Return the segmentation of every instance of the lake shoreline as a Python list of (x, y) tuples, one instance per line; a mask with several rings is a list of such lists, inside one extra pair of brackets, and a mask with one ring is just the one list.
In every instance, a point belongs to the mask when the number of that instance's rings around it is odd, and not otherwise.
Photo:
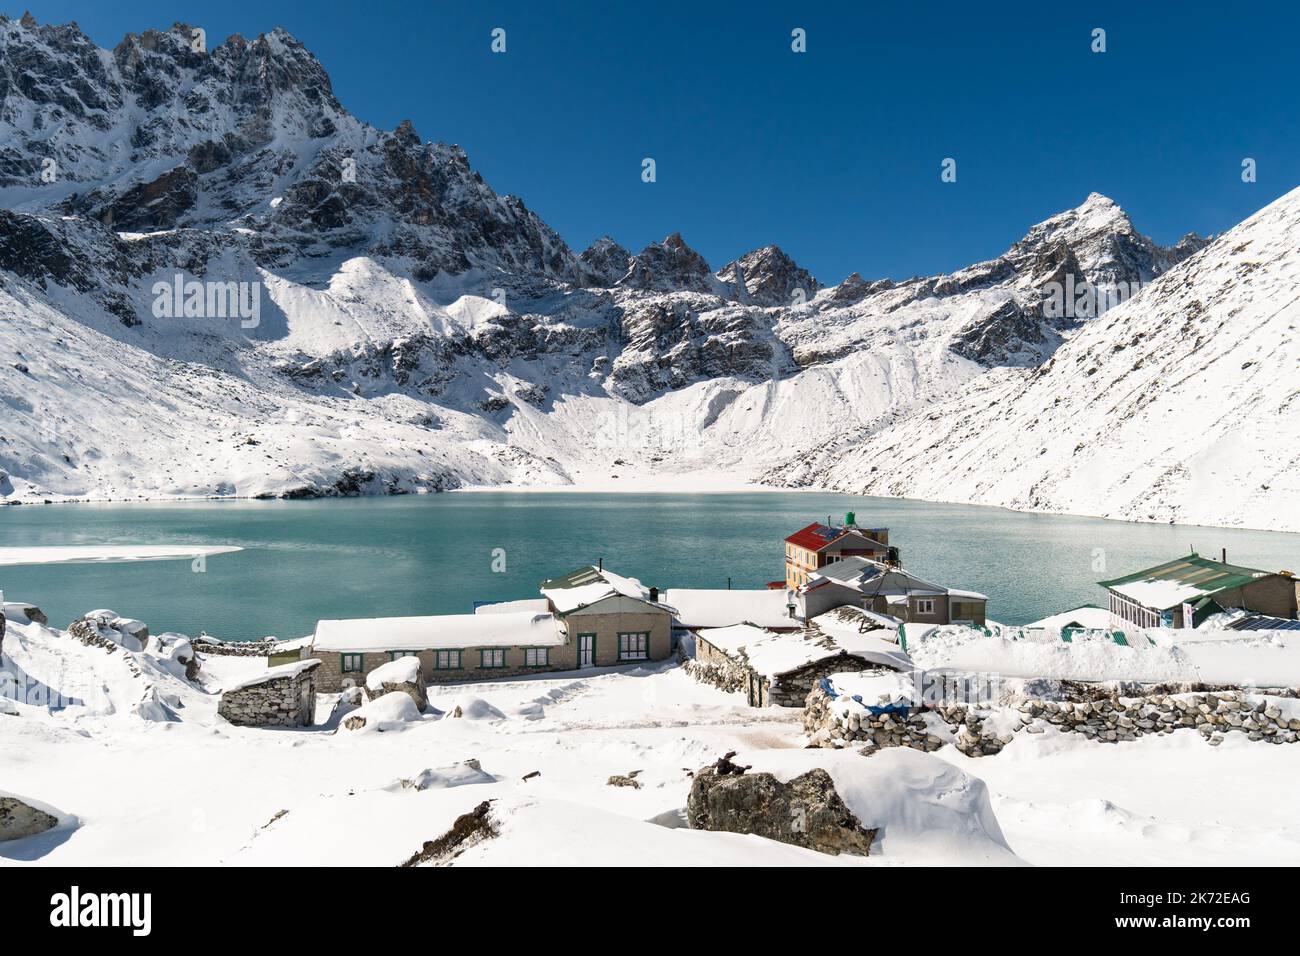
[[(576, 485), (473, 485), (439, 491), (415, 491), (390, 494), (325, 495), (297, 498), (284, 498), (271, 496), (211, 495), (144, 497), (125, 499), (74, 498), (0, 501), (0, 508), (64, 505), (109, 505), (116, 506), (207, 503), (251, 503), (286, 504), (307, 502), (379, 500), (436, 497), (446, 495), (524, 494), (544, 496), (555, 495), (672, 495), (815, 494), (838, 495), (872, 501), (961, 506), (1018, 515), (1090, 519), (1130, 526), (1151, 526), (1300, 536), (1300, 530), (1234, 525), (1200, 524), (1112, 517), (1088, 513), (1012, 507), (956, 500), (868, 495), (818, 487), (790, 487), (743, 483), (708, 485), (702, 488), (633, 486), (632, 482), (622, 485), (599, 483)], [(686, 482), (693, 476), (677, 476)]]

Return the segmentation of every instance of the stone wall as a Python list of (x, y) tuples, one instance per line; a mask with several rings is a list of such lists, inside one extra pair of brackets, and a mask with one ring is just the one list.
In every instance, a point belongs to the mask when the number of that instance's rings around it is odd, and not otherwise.
[(933, 751), (948, 742), (969, 756), (995, 755), (1019, 733), (1043, 733), (1048, 725), (1104, 743), (1130, 741), (1149, 734), (1168, 734), (1178, 729), (1193, 729), (1216, 747), (1227, 733), (1245, 733), (1249, 740), (1280, 744), (1300, 741), (1300, 719), (1287, 715), (1300, 710), (1283, 704), (1299, 695), (1295, 688), (1260, 694), (1234, 689), (1185, 691), (1151, 685), (1144, 694), (1121, 694), (1118, 690), (1063, 688), (1079, 699), (1055, 700), (1031, 697), (1000, 706), (971, 707), (957, 703), (904, 707), (893, 713), (874, 715), (860, 707), (840, 705), (819, 685), (807, 697), (804, 724), (812, 746), (839, 747), (861, 742), (870, 750), (895, 745)]
[(316, 700), (315, 672), (320, 668), (316, 663), (310, 662), (296, 674), (288, 674), (224, 692), (219, 702), (218, 714), (233, 724), (244, 726), (309, 726), (313, 723)]
[(191, 645), (196, 652), (212, 656), (269, 656), (280, 642), (268, 639), (263, 639), (252, 641), (224, 641), (207, 636), (200, 636), (191, 639)]
[(712, 685), (728, 693), (744, 690), (748, 685), (751, 672), (749, 668), (737, 661), (697, 634), (695, 638), (695, 657), (684, 662), (683, 666), (687, 673), (700, 682)]

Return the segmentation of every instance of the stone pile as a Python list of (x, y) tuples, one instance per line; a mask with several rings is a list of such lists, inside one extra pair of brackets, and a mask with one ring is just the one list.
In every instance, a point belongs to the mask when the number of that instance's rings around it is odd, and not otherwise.
[(148, 645), (150, 634), (147, 626), (142, 622), (121, 616), (110, 609), (92, 610), (69, 624), (67, 631), (69, 635), (87, 646), (95, 646), (111, 650), (115, 645), (137, 652), (143, 651)]
[(929, 752), (937, 750), (950, 740), (948, 735), (933, 732), (923, 707), (911, 707), (877, 715), (855, 709), (842, 715), (830, 695), (815, 687), (806, 700), (804, 723), (812, 746), (839, 747), (854, 743), (865, 743), (869, 749), (902, 746)]

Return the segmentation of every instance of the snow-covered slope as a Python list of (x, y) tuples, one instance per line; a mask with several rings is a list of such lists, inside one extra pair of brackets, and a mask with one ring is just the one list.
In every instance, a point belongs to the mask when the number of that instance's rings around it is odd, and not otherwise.
[(800, 464), (783, 468), (771, 477), (856, 492), (961, 501), (1128, 519), (1300, 530), (1300, 201), (1300, 189), (1287, 194), (1142, 290), (1139, 295), (1086, 325), (1035, 370), (1003, 369), (974, 379), (954, 395), (875, 434), (823, 448)]
[[(481, 802), (492, 800), (497, 834), (445, 862), (454, 865), (725, 865), (894, 866), (902, 864), (1293, 865), (1300, 847), (1292, 794), (1300, 765), (1300, 745), (1271, 746), (1236, 732), (1213, 746), (1190, 728), (1111, 745), (1049, 728), (1018, 734), (997, 756), (970, 758), (948, 744), (932, 754), (891, 747), (866, 756), (858, 748), (811, 748), (798, 709), (747, 707), (744, 698), (695, 681), (675, 662), (429, 688), (430, 707), (368, 733), (339, 726), (355, 706), (321, 696), (313, 728), (235, 727), (216, 713), (220, 692), (267, 673), (265, 657), (200, 656), (201, 670), (189, 676), (178, 658), (193, 654), (183, 636), (153, 637), (144, 651), (107, 640), (84, 643), (69, 633), (15, 618), (5, 638), (0, 670), (0, 736), (5, 794), (58, 813), (60, 827), (26, 839), (0, 843), (0, 865), (310, 865), (393, 866), (410, 858)], [(690, 829), (685, 811), (694, 773), (730, 751), (743, 764), (785, 780), (821, 767), (862, 824), (879, 830), (869, 856), (831, 856), (751, 835)], [(1295, 668), (1296, 648), (1280, 635), (1225, 641), (1220, 655), (1240, 662), (1239, 642), (1258, 664), (1266, 650), (1273, 664), (1251, 675), (1266, 683)], [(926, 667), (964, 666), (984, 639), (948, 647), (937, 639)], [(1259, 781), (1250, 801), (1223, 801), (1223, 779)], [(634, 773), (636, 786), (612, 786), (609, 779)], [(185, 812), (157, 812), (158, 794)]]
[[(606, 236), (579, 256), (520, 201), (493, 193), (458, 147), (423, 142), (407, 122), (382, 132), (346, 113), (317, 60), (282, 29), (249, 41), (237, 36), (196, 53), (190, 26), (127, 36), (113, 51), (99, 50), (74, 26), (44, 26), (0, 18), (0, 331), (0, 403), (0, 496), (8, 500), (381, 493), (487, 485), (636, 487), (755, 481), (859, 487), (882, 462), (843, 458), (843, 451), (967, 388), (976, 397), (1025, 376), (1095, 318), (1047, 311), (1052, 291), (1068, 281), (1110, 291), (1148, 282), (1205, 245), (1194, 235), (1167, 249), (1140, 235), (1118, 205), (1097, 194), (1033, 227), (1004, 254), (949, 275), (869, 281), (856, 274), (827, 288), (775, 246), (762, 246), (715, 271), (677, 234), (633, 254)], [(170, 307), (194, 284), (207, 295), (227, 286), (257, 303), (256, 313)], [(1210, 521), (1234, 521), (1255, 506), (1217, 493)], [(892, 474), (891, 493), (924, 495), (928, 475)], [(1079, 507), (1113, 513), (1104, 496)], [(1263, 355), (1257, 373), (1277, 373)]]

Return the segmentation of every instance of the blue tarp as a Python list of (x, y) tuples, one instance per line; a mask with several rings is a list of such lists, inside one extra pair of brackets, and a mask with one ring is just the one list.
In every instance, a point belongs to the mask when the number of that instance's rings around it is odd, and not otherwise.
[[(858, 703), (874, 716), (896, 713), (906, 714), (912, 708), (907, 704), (868, 705), (864, 702), (860, 695), (852, 695), (851, 699)], [(836, 699), (841, 695), (836, 692), (829, 678), (822, 678), (819, 683), (820, 688), (831, 697)]]

